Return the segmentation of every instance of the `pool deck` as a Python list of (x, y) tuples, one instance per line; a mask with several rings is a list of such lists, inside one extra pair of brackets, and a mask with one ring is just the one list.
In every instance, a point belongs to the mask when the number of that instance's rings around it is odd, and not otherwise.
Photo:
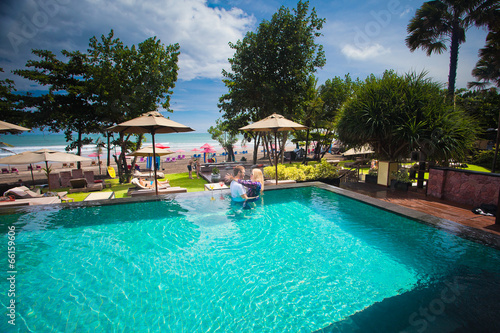
[(426, 196), (425, 193), (418, 192), (416, 189), (411, 189), (407, 192), (388, 188), (380, 185), (356, 182), (341, 183), (340, 187), (361, 194), (408, 208), (434, 216), (452, 221), (460, 224), (478, 229), (500, 236), (500, 225), (495, 225), (495, 217), (474, 214), (471, 210), (475, 208)]

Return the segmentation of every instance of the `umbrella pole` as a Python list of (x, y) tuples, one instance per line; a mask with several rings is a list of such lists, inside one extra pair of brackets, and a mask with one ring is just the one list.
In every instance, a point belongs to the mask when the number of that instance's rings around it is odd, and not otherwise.
[(35, 186), (35, 184), (33, 172), (33, 166), (34, 165), (30, 164), (30, 168), (32, 179), (33, 185), (33, 189)]
[(48, 188), (50, 192), (51, 190), (49, 178), (49, 170), (48, 163), (49, 162), (45, 161), (46, 167), (46, 172), (47, 176)]
[(275, 159), (275, 171), (276, 185), (278, 185), (278, 169), (277, 162), (278, 164), (277, 151), (277, 130), (274, 134), (275, 138), (275, 149), (274, 153)]
[(155, 132), (153, 128), (152, 132), (152, 136), (153, 152), (153, 158), (152, 162), (154, 167), (154, 178), (153, 183), (155, 188), (155, 192), (156, 196), (158, 195), (157, 180), (156, 160), (155, 149)]

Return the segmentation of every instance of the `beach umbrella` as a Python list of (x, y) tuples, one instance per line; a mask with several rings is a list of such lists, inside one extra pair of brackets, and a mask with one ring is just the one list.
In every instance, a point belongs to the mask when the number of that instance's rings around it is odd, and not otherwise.
[(211, 148), (213, 148), (213, 146), (209, 145), (211, 144), (205, 143), (204, 145), (200, 147), (200, 149)]
[(92, 157), (98, 157), (102, 156), (102, 154), (92, 153), (87, 156)]
[(157, 148), (164, 149), (170, 148), (170, 147), (165, 145), (161, 143), (159, 143), (155, 144), (156, 149)]
[[(49, 170), (48, 162), (62, 162), (66, 163), (71, 162), (88, 161), (92, 160), (89, 158), (67, 153), (46, 149), (42, 149), (35, 151), (28, 151), (18, 154), (6, 157), (0, 159), (0, 164), (30, 164), (42, 162), (45, 162), (46, 170)], [(33, 168), (31, 168), (32, 179), (34, 183)], [(49, 184), (49, 191), (50, 189), (50, 181)]]
[(185, 152), (186, 151), (182, 149), (179, 149), (175, 151), (179, 153), (181, 152)]
[(201, 150), (197, 148), (196, 148), (195, 148), (190, 151), (196, 151), (194, 152), (199, 151)]
[[(287, 119), (281, 115), (275, 113), (270, 116), (263, 119), (252, 124), (240, 128), (238, 129), (243, 131), (262, 132), (273, 132), (275, 139), (275, 148), (277, 145), (277, 131), (303, 130), (308, 128), (303, 125), (299, 124)], [(278, 161), (277, 150), (274, 155), (275, 155), (276, 186), (278, 183), (278, 176), (277, 163)]]
[(165, 149), (156, 149), (154, 153), (153, 148), (154, 147), (149, 146), (149, 147), (142, 148), (138, 150), (127, 155), (128, 156), (138, 156), (153, 157), (153, 155), (160, 156), (168, 155), (170, 154), (174, 154), (175, 152)]
[(4, 121), (0, 121), (0, 133), (9, 133), (14, 134), (19, 133), (25, 131), (30, 131), (31, 129), (13, 124)]
[[(155, 155), (156, 157), (155, 136), (156, 133), (174, 133), (195, 131), (192, 128), (173, 121), (164, 117), (160, 112), (152, 111), (143, 114), (138, 117), (111, 127), (107, 129), (108, 131), (122, 133), (129, 133), (142, 134), (149, 133), (152, 135), (153, 153), (152, 155), (155, 162)], [(156, 163), (153, 163), (154, 167), (154, 177), (157, 178), (157, 172)], [(155, 194), (158, 195), (158, 190), (155, 185)]]
[[(166, 149), (156, 149), (155, 156), (154, 154), (152, 145), (148, 147), (145, 147), (127, 155), (128, 156), (142, 156), (146, 157), (161, 156), (172, 154), (174, 153), (173, 151)], [(153, 157), (153, 162), (156, 166), (156, 162), (154, 158)]]
[(205, 148), (202, 150), (204, 154), (204, 161), (206, 164), (206, 154), (209, 153), (216, 153), (216, 150), (214, 148), (210, 147), (211, 148)]

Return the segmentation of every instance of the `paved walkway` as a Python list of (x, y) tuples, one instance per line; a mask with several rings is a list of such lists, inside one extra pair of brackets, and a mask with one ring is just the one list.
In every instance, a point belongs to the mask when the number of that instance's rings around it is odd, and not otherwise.
[(417, 192), (417, 188), (411, 188), (408, 192), (392, 189), (379, 185), (356, 182), (341, 183), (340, 187), (346, 189), (375, 198), (389, 202), (425, 213), (441, 218), (449, 220), (468, 226), (483, 230), (493, 234), (500, 235), (500, 225), (495, 225), (495, 217), (474, 214), (471, 210), (475, 207), (471, 207), (426, 196), (424, 192)]

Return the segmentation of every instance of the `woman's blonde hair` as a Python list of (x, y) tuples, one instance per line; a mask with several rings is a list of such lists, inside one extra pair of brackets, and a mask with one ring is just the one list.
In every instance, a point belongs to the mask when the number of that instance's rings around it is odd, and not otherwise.
[(254, 181), (260, 182), (261, 184), (261, 192), (265, 191), (264, 190), (264, 179), (263, 174), (261, 170), (257, 168), (256, 168), (252, 170), (252, 174), (254, 177)]

